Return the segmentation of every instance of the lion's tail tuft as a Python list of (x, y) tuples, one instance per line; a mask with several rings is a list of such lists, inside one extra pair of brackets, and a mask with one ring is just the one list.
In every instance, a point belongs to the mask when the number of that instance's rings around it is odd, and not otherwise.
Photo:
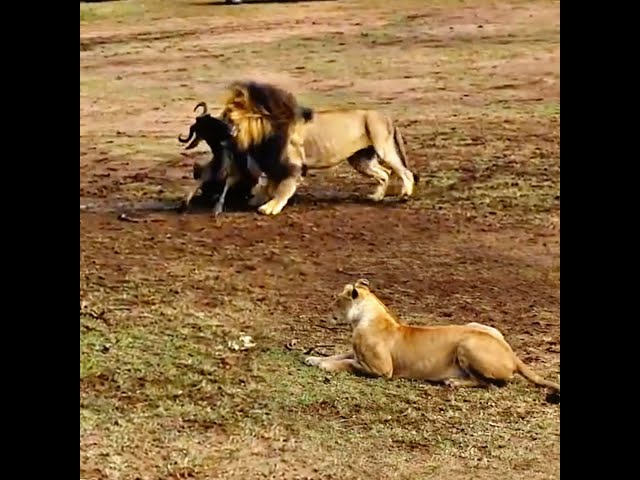
[(313, 120), (314, 114), (314, 110), (311, 108), (302, 106), (298, 106), (297, 112), (299, 117), (301, 117), (305, 122), (309, 122)]

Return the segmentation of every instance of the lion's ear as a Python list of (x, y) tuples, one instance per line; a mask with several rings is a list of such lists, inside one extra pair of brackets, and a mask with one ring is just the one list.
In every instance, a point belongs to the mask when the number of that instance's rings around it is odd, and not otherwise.
[(354, 286), (351, 293), (351, 298), (355, 300), (356, 299), (358, 298), (359, 294), (356, 287)]
[(366, 278), (361, 278), (356, 281), (354, 285), (357, 286), (368, 288), (370, 288), (370, 284), (369, 280), (365, 279)]

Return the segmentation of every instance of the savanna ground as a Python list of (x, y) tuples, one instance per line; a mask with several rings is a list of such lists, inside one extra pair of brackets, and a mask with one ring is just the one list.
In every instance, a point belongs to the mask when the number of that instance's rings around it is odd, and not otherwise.
[[(559, 380), (559, 1), (368, 0), (249, 4), (237, 7), (193, 2), (149, 0), (80, 5), (80, 478), (85, 479), (213, 479), (296, 478), (333, 479), (542, 479), (559, 477), (559, 406), (544, 403), (545, 392), (518, 379), (503, 389), (459, 390), (407, 381), (370, 380), (342, 375), (330, 376), (302, 364), (305, 350), (331, 354), (348, 343), (348, 328), (326, 324), (333, 296), (348, 281), (365, 275), (392, 309), (405, 321), (434, 324), (484, 322), (500, 328), (522, 358), (547, 378)], [(188, 131), (197, 101), (218, 104), (225, 84), (240, 77), (271, 81), (291, 89), (309, 106), (369, 105), (391, 113), (403, 130), (411, 164), (423, 177), (411, 202), (373, 205), (361, 200), (374, 186), (345, 166), (309, 176), (296, 201), (273, 219), (253, 213), (229, 213), (216, 219), (205, 210), (181, 216), (169, 210), (190, 183), (192, 161), (209, 155), (204, 147), (185, 157), (175, 137)], [(243, 334), (252, 336), (256, 346), (235, 350)], [(136, 223), (117, 220), (125, 207)]]

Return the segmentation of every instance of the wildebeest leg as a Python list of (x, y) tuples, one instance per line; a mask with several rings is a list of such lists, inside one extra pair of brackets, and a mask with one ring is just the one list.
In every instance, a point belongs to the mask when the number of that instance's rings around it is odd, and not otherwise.
[[(205, 165), (198, 168), (197, 167), (198, 175), (196, 186), (189, 190), (185, 198), (179, 207), (179, 211), (182, 212), (186, 211), (188, 208), (192, 199), (198, 191), (202, 188), (205, 183), (209, 181), (213, 178), (212, 169), (212, 162), (210, 162)], [(196, 175), (195, 171), (196, 169), (194, 166), (194, 176)]]
[(256, 161), (253, 159), (251, 155), (247, 155), (247, 169), (249, 173), (256, 181), (260, 179), (261, 176), (263, 176), (263, 173)]
[(229, 189), (235, 185), (241, 178), (238, 176), (228, 176), (225, 181), (225, 186), (224, 184), (223, 190), (218, 199), (214, 207), (213, 211), (215, 216), (216, 216), (223, 212), (226, 195)]
[(188, 208), (193, 197), (202, 187), (209, 179), (209, 175), (203, 175), (194, 188), (190, 189), (185, 198), (181, 203), (178, 209), (181, 212), (185, 212)]
[(255, 185), (251, 188), (251, 197), (248, 202), (249, 206), (256, 207), (266, 202), (270, 199), (268, 195), (267, 188), (268, 179), (267, 178), (251, 155), (247, 155), (247, 169), (255, 181)]
[(185, 212), (188, 208), (192, 199), (197, 192), (202, 186), (204, 182), (200, 181), (201, 182), (198, 182), (196, 186), (190, 190), (189, 191), (186, 196), (182, 202), (180, 206), (180, 210)]

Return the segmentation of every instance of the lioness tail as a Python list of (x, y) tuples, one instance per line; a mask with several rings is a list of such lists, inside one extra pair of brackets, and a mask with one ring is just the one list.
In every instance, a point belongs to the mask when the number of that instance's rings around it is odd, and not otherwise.
[(526, 365), (517, 357), (516, 358), (517, 371), (525, 378), (531, 382), (537, 385), (546, 387), (552, 389), (555, 393), (560, 394), (560, 385), (554, 382), (546, 380), (537, 374), (530, 368)]

